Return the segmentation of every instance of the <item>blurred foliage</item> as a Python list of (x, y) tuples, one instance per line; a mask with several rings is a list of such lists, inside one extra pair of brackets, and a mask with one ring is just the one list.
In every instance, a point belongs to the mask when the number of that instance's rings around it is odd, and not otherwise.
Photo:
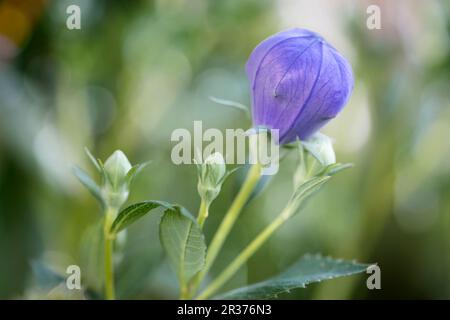
[[(248, 85), (244, 70), (246, 59), (255, 45), (269, 35), (287, 27), (305, 27), (320, 33), (338, 48), (351, 62), (355, 72), (355, 89), (349, 105), (325, 130), (335, 141), (338, 162), (354, 162), (356, 166), (339, 176), (296, 217), (253, 257), (224, 290), (256, 282), (278, 273), (308, 252), (367, 262), (378, 262), (382, 271), (382, 291), (367, 291), (364, 276), (309, 287), (283, 298), (450, 298), (450, 146), (445, 139), (450, 136), (450, 7), (447, 1), (375, 1), (381, 8), (382, 30), (367, 30), (366, 23), (368, 2), (344, 0), (337, 1), (253, 0), (208, 1), (204, 0), (91, 1), (87, 0), (29, 1), (4, 0), (0, 7), (0, 298), (69, 298), (64, 289), (56, 287), (53, 292), (41, 292), (32, 273), (33, 260), (44, 262), (63, 275), (68, 264), (81, 265), (84, 284), (95, 292), (102, 284), (97, 276), (102, 264), (95, 262), (87, 239), (95, 237), (100, 208), (73, 176), (70, 169), (74, 163), (94, 171), (84, 153), (85, 145), (101, 159), (121, 148), (133, 163), (153, 161), (135, 181), (129, 202), (147, 199), (159, 199), (182, 204), (192, 212), (197, 212), (199, 203), (195, 166), (176, 166), (170, 161), (171, 133), (175, 128), (193, 129), (193, 120), (202, 120), (205, 127), (248, 129), (252, 124), (237, 111), (216, 104), (207, 98), (213, 96), (249, 104)], [(158, 240), (158, 215), (150, 215), (130, 228), (122, 257), (118, 257), (117, 285), (119, 298), (173, 298), (177, 296), (176, 277), (168, 266)], [(226, 265), (283, 206), (291, 193), (295, 154), (286, 158), (279, 173), (245, 211), (236, 225), (212, 273)], [(205, 227), (208, 241), (238, 189), (244, 173), (240, 170), (224, 184), (221, 194), (212, 205)], [(66, 29), (66, 6), (78, 3), (82, 13), (82, 30)]]

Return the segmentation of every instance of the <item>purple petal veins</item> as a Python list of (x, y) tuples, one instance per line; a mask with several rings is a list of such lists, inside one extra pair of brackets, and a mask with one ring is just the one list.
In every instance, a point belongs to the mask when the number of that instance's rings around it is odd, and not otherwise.
[(247, 74), (251, 85), (252, 105), (252, 110), (254, 126), (261, 126), (280, 130), (280, 143), (288, 143), (294, 141), (299, 138), (304, 140), (317, 131), (340, 112), (347, 102), (353, 89), (353, 76), (351, 67), (344, 57), (340, 54), (320, 36), (313, 32), (303, 29), (293, 29), (276, 34), (266, 39), (256, 47), (250, 56), (246, 66)]

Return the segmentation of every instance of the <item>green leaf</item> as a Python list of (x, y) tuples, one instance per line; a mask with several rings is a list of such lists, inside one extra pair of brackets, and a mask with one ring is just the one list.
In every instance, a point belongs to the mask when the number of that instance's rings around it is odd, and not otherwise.
[(318, 191), (322, 186), (325, 183), (332, 177), (328, 176), (320, 176), (318, 177), (314, 177), (302, 184), (295, 190), (292, 196), (289, 204), (291, 207), (291, 209), (285, 212), (289, 212), (289, 217), (297, 213), (301, 207), (305, 204), (307, 199)]
[(350, 168), (354, 166), (352, 163), (346, 163), (342, 164), (340, 163), (337, 163), (329, 165), (328, 166), (324, 168), (324, 170), (319, 174), (322, 175), (326, 175), (331, 176), (343, 170)]
[(130, 186), (133, 180), (140, 171), (149, 164), (150, 164), (150, 161), (143, 163), (134, 165), (127, 173), (126, 178), (126, 180), (128, 184), (128, 186)]
[(177, 275), (181, 287), (184, 287), (188, 282), (197, 272), (201, 270), (205, 263), (206, 247), (204, 236), (194, 217), (185, 209), (179, 206), (174, 207), (165, 211), (160, 223), (160, 238), (162, 245), (168, 256), (169, 260)]
[(232, 169), (228, 170), (227, 170), (225, 174), (221, 180), (222, 185), (223, 184), (227, 178), (233, 174), (235, 172), (242, 168), (244, 166), (238, 166)]
[(317, 176), (308, 180), (304, 183), (299, 186), (294, 192), (292, 196), (293, 199), (297, 199), (299, 200), (307, 198), (309, 196), (314, 193), (327, 181), (332, 177), (326, 176)]
[(74, 165), (73, 170), (72, 170), (74, 174), (78, 179), (91, 193), (102, 205), (104, 202), (104, 200), (101, 194), (100, 188), (85, 171), (80, 168)]
[(98, 163), (99, 165), (102, 182), (102, 185), (108, 184), (112, 186), (112, 182), (105, 169), (104, 163), (100, 160), (102, 159), (98, 159)]
[(119, 232), (124, 229), (143, 216), (152, 210), (156, 208), (162, 207), (163, 208), (168, 209), (172, 208), (172, 205), (166, 202), (160, 201), (148, 200), (150, 201), (146, 201), (133, 204), (128, 207), (124, 209), (119, 213), (111, 226), (110, 232), (114, 234)]
[(95, 158), (86, 146), (85, 148), (85, 152), (98, 171), (101, 172), (101, 168), (98, 161)]
[(216, 103), (226, 106), (235, 108), (239, 110), (244, 112), (249, 119), (250, 117), (250, 112), (248, 107), (238, 102), (233, 101), (224, 99), (218, 98), (211, 96), (210, 95), (209, 99)]
[(327, 257), (323, 257), (319, 255), (305, 255), (284, 272), (276, 276), (269, 279), (249, 286), (236, 289), (228, 292), (215, 298), (220, 299), (268, 299), (273, 298), (282, 293), (289, 293), (292, 289), (305, 288), (308, 284), (355, 274), (365, 272), (369, 264), (364, 264), (348, 261), (334, 259)]

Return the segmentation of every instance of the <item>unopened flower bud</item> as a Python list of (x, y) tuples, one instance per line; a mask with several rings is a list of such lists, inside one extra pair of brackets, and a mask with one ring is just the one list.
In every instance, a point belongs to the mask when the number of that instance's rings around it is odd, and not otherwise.
[(221, 188), (226, 176), (226, 168), (225, 161), (222, 155), (218, 151), (206, 158), (204, 162), (197, 165), (198, 173), (198, 191), (200, 196), (205, 202), (209, 204), (217, 197), (220, 192)]
[(102, 190), (104, 197), (106, 201), (109, 206), (118, 208), (122, 206), (128, 198), (129, 192), (129, 185), (127, 179), (127, 175), (132, 167), (129, 161), (123, 152), (117, 149), (106, 161), (104, 165), (104, 169), (106, 178), (102, 186)]
[(246, 65), (246, 69), (251, 88), (253, 123), (254, 127), (265, 127), (269, 129), (280, 129), (280, 143), (284, 144), (292, 142), (298, 138), (304, 140), (310, 137), (340, 112), (347, 102), (353, 89), (353, 76), (351, 66), (343, 56), (324, 39), (316, 33), (303, 29), (291, 29), (272, 36), (260, 43), (252, 52)]
[(336, 158), (335, 153), (333, 147), (331, 138), (319, 132), (317, 132), (307, 140), (302, 142), (303, 146), (320, 162), (322, 166), (327, 166), (336, 163)]

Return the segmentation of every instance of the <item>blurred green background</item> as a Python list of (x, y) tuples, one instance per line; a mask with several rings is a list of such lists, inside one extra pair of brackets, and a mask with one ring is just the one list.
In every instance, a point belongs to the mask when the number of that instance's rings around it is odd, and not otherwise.
[[(80, 264), (83, 284), (94, 289), (101, 285), (101, 279), (85, 253), (89, 234), (101, 217), (98, 205), (71, 173), (70, 166), (77, 164), (95, 174), (83, 150), (85, 146), (103, 160), (116, 149), (124, 150), (132, 163), (153, 160), (136, 180), (129, 202), (147, 199), (158, 199), (181, 203), (194, 213), (198, 211), (199, 200), (196, 190), (196, 168), (190, 165), (175, 166), (170, 159), (171, 147), (170, 134), (176, 128), (193, 129), (193, 120), (202, 120), (205, 128), (248, 128), (252, 125), (238, 111), (213, 104), (207, 97), (214, 96), (249, 104), (249, 92), (244, 66), (252, 49), (267, 36), (290, 27), (308, 28), (321, 34), (349, 59), (355, 72), (355, 88), (348, 107), (323, 131), (334, 138), (338, 162), (354, 162), (356, 167), (339, 175), (297, 216), (279, 231), (227, 285), (227, 289), (261, 280), (282, 270), (305, 253), (316, 253), (365, 262), (378, 262), (381, 268), (381, 290), (367, 290), (365, 283), (367, 275), (335, 280), (298, 290), (281, 298), (369, 298), (450, 298), (450, 143), (450, 3), (446, 1), (363, 1), (229, 0), (81, 1), (8, 0), (0, 2), (0, 298), (49, 298), (49, 288), (39, 287), (32, 271), (33, 262), (40, 261), (63, 273), (68, 264)], [(158, 238), (158, 215), (150, 215), (129, 229), (126, 247), (117, 271), (118, 298), (161, 299), (178, 297), (175, 276), (166, 263)], [(295, 160), (293, 154), (283, 163), (280, 171), (262, 195), (244, 210), (212, 272), (217, 273), (281, 210), (290, 194)], [(221, 195), (214, 203), (205, 228), (208, 242), (237, 191), (244, 171), (227, 180)], [(367, 7), (376, 3), (381, 9), (381, 31), (366, 28)], [(81, 30), (68, 30), (66, 9), (72, 3), (81, 7)]]

